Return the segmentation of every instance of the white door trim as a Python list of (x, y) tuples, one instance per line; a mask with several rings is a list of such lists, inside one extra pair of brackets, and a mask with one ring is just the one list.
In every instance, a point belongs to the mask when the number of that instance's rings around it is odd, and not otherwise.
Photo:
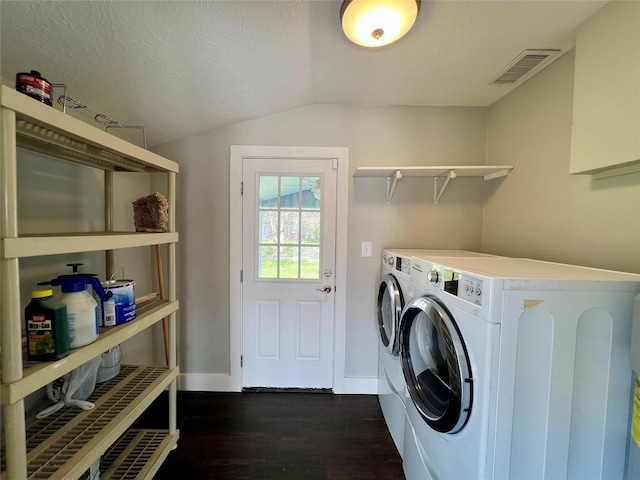
[(292, 158), (337, 159), (338, 164), (337, 181), (336, 247), (334, 351), (333, 386), (334, 393), (345, 393), (345, 360), (347, 268), (347, 245), (348, 189), (349, 182), (348, 171), (348, 147), (296, 147), (274, 146), (241, 146), (231, 145), (230, 150), (230, 261), (229, 279), (230, 289), (230, 378), (233, 391), (242, 391), (242, 374), (240, 360), (242, 349), (242, 300), (240, 284), (240, 272), (242, 268), (242, 244), (237, 240), (242, 238), (242, 199), (241, 195), (242, 167), (244, 158), (270, 158), (279, 159)]

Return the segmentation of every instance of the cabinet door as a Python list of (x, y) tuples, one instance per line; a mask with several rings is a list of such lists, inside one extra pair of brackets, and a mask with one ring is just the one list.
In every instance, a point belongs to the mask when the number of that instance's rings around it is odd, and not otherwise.
[(572, 135), (570, 173), (582, 173), (593, 172), (615, 166), (621, 166), (640, 161), (640, 2), (613, 1), (607, 4), (583, 23), (577, 30)]

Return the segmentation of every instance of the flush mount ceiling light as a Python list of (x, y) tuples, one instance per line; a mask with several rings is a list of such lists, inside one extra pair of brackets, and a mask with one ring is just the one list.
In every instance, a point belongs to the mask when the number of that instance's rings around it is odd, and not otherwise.
[(415, 22), (420, 6), (420, 0), (345, 0), (342, 5), (340, 15), (344, 33), (354, 43), (367, 47), (380, 47), (391, 43), (399, 39), (409, 31)]

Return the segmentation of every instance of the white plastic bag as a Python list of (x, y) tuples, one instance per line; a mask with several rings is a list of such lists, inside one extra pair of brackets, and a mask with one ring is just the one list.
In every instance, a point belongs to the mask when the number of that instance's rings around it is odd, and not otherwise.
[(37, 414), (37, 418), (44, 418), (56, 412), (64, 407), (77, 407), (83, 410), (90, 410), (94, 408), (94, 404), (85, 400), (93, 393), (95, 388), (97, 372), (101, 362), (101, 357), (97, 357), (75, 369), (46, 386), (47, 396), (55, 403)]

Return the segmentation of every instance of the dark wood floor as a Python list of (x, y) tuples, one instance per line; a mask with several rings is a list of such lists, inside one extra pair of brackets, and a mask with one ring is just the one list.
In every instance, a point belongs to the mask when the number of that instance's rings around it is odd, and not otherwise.
[[(270, 479), (309, 480), (399, 480), (404, 479), (401, 460), (384, 422), (377, 397), (373, 395), (337, 395), (322, 393), (234, 393), (178, 392), (178, 422), (180, 433), (178, 448), (170, 453), (155, 479), (219, 479), (252, 480)], [(167, 427), (167, 396), (160, 398), (137, 423), (141, 427)]]

